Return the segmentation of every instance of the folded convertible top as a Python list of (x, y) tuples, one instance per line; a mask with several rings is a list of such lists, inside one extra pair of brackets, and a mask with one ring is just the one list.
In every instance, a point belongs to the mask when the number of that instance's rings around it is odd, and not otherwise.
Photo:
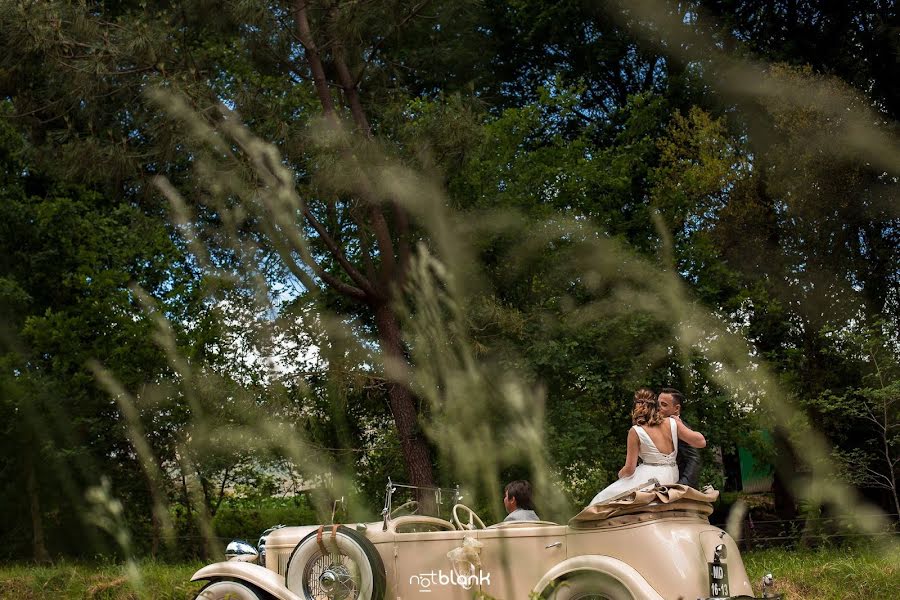
[[(609, 501), (589, 506), (573, 517), (567, 524), (574, 528), (592, 528), (638, 522), (670, 515), (670, 513), (682, 513), (686, 515), (706, 517), (713, 512), (712, 503), (718, 499), (719, 492), (708, 486), (703, 492), (685, 485), (673, 484), (647, 487), (624, 494)], [(632, 518), (618, 518), (627, 516)]]

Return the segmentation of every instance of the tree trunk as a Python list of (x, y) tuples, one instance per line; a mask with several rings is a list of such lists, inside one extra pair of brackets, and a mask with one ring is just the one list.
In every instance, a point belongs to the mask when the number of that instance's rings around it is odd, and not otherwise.
[(179, 466), (181, 473), (182, 495), (186, 513), (186, 521), (189, 531), (192, 527), (193, 523), (193, 515), (192, 504), (189, 492), (184, 469), (184, 464), (180, 462)]
[(798, 460), (791, 445), (787, 432), (783, 427), (776, 425), (772, 433), (775, 449), (773, 496), (775, 511), (779, 518), (785, 521), (792, 521), (798, 516), (796, 502), (791, 484), (797, 484), (796, 478), (802, 476), (797, 472), (798, 466)]
[[(388, 380), (389, 402), (398, 432), (411, 485), (430, 487), (434, 486), (433, 470), (428, 446), (422, 435), (418, 422), (418, 413), (413, 396), (406, 383), (409, 372), (409, 362), (403, 351), (399, 324), (388, 303), (384, 302), (374, 306), (376, 322)], [(425, 494), (420, 499), (420, 506), (423, 501), (428, 503)]]
[(31, 520), (33, 535), (33, 558), (36, 563), (46, 563), (50, 562), (50, 557), (46, 547), (43, 529), (43, 523), (38, 492), (37, 477), (34, 462), (34, 458), (31, 449), (26, 447), (25, 456), (26, 493), (29, 499)]
[(893, 496), (894, 504), (896, 512), (896, 519), (895, 517), (896, 524), (900, 525), (900, 498), (897, 491), (896, 478), (893, 481), (893, 486), (891, 487), (891, 491)]
[(154, 483), (152, 479), (148, 474), (146, 469), (142, 470), (148, 490), (149, 497), (151, 500), (151, 555), (154, 559), (158, 556), (162, 535), (162, 524), (160, 516), (158, 512), (161, 508), (154, 499)]
[[(369, 206), (369, 215), (382, 261), (381, 272), (377, 278), (366, 278), (348, 261), (342, 249), (308, 209), (303, 212), (305, 217), (355, 285), (349, 285), (315, 264), (311, 265), (324, 282), (347, 297), (367, 303), (373, 309), (388, 382), (389, 402), (399, 436), (410, 483), (415, 486), (434, 487), (434, 481), (430, 450), (419, 428), (416, 402), (408, 386), (409, 362), (404, 352), (398, 320), (390, 307), (390, 288), (400, 283), (408, 254), (407, 240), (399, 238), (401, 258), (398, 265), (390, 229), (376, 201), (377, 195), (369, 188), (362, 193), (362, 198)], [(330, 57), (332, 66), (337, 73), (337, 81), (360, 134), (368, 140), (373, 139), (373, 133), (360, 98), (357, 78), (351, 73), (344, 56), (344, 49), (339, 39), (329, 35), (328, 24), (324, 25), (323, 38), (332, 38), (326, 47), (331, 51), (325, 55), (317, 45), (308, 14), (308, 3), (304, 0), (294, 0), (293, 14), (299, 40), (303, 47), (325, 117), (337, 125), (338, 117), (324, 60)], [(419, 494), (420, 511), (430, 515), (435, 507), (433, 493)], [(406, 217), (401, 214), (398, 222), (401, 238), (405, 235)], [(332, 25), (337, 17), (335, 4), (328, 15)]]
[(893, 498), (897, 523), (900, 523), (900, 497), (898, 497), (897, 480), (894, 474), (896, 461), (892, 457), (890, 451), (890, 443), (887, 426), (889, 422), (887, 412), (887, 404), (885, 404), (884, 421), (884, 427), (882, 430), (882, 439), (884, 446), (884, 455), (887, 467), (886, 473), (889, 485), (888, 486)]
[(158, 557), (161, 538), (161, 529), (160, 520), (157, 514), (156, 507), (154, 506), (151, 511), (151, 546), (150, 553), (152, 558), (155, 559)]

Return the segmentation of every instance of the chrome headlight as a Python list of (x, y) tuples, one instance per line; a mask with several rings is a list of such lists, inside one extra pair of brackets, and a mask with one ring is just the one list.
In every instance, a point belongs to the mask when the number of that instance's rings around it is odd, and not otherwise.
[(259, 564), (265, 567), (265, 556), (266, 552), (265, 547), (268, 534), (277, 529), (285, 527), (286, 526), (282, 524), (278, 524), (265, 530), (261, 535), (258, 541), (257, 547), (259, 554)]
[(226, 559), (230, 561), (249, 562), (256, 562), (259, 555), (256, 549), (250, 544), (243, 540), (232, 540), (226, 547), (225, 553)]

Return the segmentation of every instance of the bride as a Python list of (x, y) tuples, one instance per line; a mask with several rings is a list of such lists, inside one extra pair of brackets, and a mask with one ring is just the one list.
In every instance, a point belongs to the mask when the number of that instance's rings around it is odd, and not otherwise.
[[(629, 431), (627, 439), (627, 455), (625, 464), (618, 473), (619, 479), (598, 493), (589, 504), (591, 505), (603, 502), (640, 486), (655, 477), (663, 486), (677, 483), (679, 476), (676, 462), (678, 439), (697, 449), (705, 447), (706, 443), (703, 435), (688, 428), (676, 417), (665, 418), (660, 414), (656, 393), (647, 388), (640, 388), (635, 392), (632, 419), (633, 426)], [(639, 456), (643, 462), (639, 466), (637, 462)]]

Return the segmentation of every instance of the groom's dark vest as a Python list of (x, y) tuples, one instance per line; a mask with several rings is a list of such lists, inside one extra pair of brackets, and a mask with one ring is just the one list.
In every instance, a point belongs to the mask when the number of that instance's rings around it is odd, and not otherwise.
[(679, 471), (679, 479), (677, 483), (689, 486), (699, 490), (699, 478), (702, 464), (699, 451), (680, 440), (678, 442), (677, 463)]

